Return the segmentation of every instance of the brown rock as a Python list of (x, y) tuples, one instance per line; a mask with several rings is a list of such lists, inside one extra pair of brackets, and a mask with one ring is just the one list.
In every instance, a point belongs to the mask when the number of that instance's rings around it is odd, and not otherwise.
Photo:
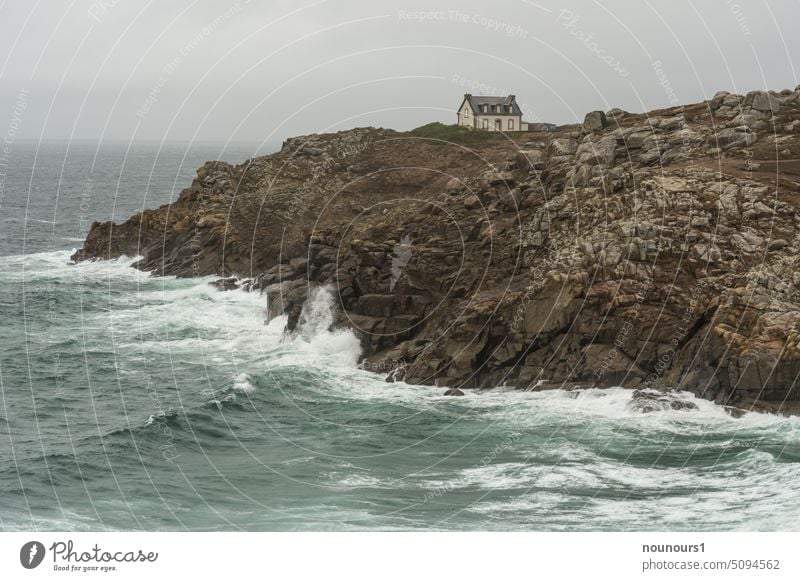
[[(684, 395), (668, 393), (673, 387), (725, 405), (778, 411), (783, 402), (800, 402), (800, 249), (796, 234), (800, 216), (792, 179), (779, 175), (780, 195), (776, 196), (772, 136), (758, 143), (753, 127), (780, 127), (778, 151), (796, 151), (800, 112), (788, 95), (755, 94), (745, 97), (720, 92), (708, 104), (689, 105), (649, 115), (617, 115), (613, 129), (600, 111), (587, 115), (585, 126), (561, 127), (531, 143), (497, 140), (467, 148), (431, 144), (407, 134), (368, 128), (288, 140), (281, 152), (239, 165), (208, 163), (173, 204), (134, 216), (121, 224), (95, 223), (75, 260), (142, 255), (138, 268), (181, 276), (216, 274), (224, 280), (255, 277), (266, 298), (270, 317), (288, 314), (295, 329), (308, 291), (324, 283), (336, 294), (336, 325), (350, 327), (359, 339), (366, 360), (407, 383), (487, 388), (503, 384), (534, 389), (538, 386), (624, 386), (644, 390), (635, 398), (641, 410), (690, 408)], [(783, 158), (776, 171), (791, 171), (791, 157)], [(338, 163), (324, 164), (330, 154)]]

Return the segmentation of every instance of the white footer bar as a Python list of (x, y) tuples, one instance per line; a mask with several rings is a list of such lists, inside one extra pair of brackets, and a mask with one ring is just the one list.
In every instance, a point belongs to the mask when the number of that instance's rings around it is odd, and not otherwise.
[(33, 533), (0, 533), (0, 579), (161, 579), (174, 574), (182, 579), (223, 577), (230, 580), (261, 579), (296, 579), (399, 580), (426, 579), (458, 581), (508, 579), (612, 579), (616, 581), (628, 579), (800, 579), (800, 533)]

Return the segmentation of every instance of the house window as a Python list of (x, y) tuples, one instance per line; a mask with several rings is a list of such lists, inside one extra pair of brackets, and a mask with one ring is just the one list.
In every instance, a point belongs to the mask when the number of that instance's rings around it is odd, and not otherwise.
[(486, 113), (488, 110), (488, 106), (484, 104), (485, 105), (482, 105), (483, 112)]
[(509, 119), (508, 122), (508, 130), (514, 130), (514, 121), (513, 119)]
[(488, 121), (488, 119), (483, 119), (482, 122), (482, 128), (488, 130), (489, 126)]

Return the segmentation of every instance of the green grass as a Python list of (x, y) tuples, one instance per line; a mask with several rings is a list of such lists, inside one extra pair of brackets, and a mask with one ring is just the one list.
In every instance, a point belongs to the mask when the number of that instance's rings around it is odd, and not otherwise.
[(482, 130), (471, 129), (455, 125), (448, 125), (438, 122), (434, 122), (422, 126), (412, 130), (409, 133), (417, 137), (432, 140), (431, 143), (439, 143), (443, 144), (452, 143), (464, 145), (473, 145), (495, 141), (497, 141), (503, 138), (503, 134)]

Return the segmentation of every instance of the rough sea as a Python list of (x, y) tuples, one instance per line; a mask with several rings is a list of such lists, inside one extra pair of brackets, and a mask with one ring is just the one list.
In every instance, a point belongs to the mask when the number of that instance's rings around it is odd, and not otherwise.
[(314, 295), (297, 338), (282, 342), (284, 316), (266, 323), (264, 297), (239, 290), (222, 293), (207, 283), (214, 278), (158, 278), (129, 267), (135, 259), (69, 264), (93, 219), (123, 220), (140, 209), (170, 202), (190, 182), (196, 168), (208, 159), (245, 160), (257, 153), (248, 146), (116, 144), (17, 143), (4, 170), (0, 214), (0, 525), (2, 530), (710, 530), (796, 530), (800, 521), (800, 419), (751, 413), (738, 420), (710, 402), (694, 400), (699, 410), (642, 414), (629, 409), (630, 392), (622, 389), (529, 393), (504, 388), (444, 398), (443, 389), (385, 382), (383, 377), (358, 368), (359, 342), (346, 330), (328, 330), (334, 301), (326, 290)]

